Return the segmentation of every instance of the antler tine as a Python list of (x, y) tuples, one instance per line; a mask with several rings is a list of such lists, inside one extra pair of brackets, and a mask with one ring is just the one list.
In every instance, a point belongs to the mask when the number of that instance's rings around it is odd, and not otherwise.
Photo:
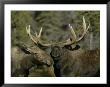
[(83, 26), (85, 32), (86, 30), (86, 24), (84, 16), (83, 17)]
[(69, 23), (69, 27), (71, 32), (73, 36), (73, 40), (76, 41), (76, 33), (75, 33), (73, 28)]
[(86, 29), (86, 24), (84, 16), (83, 17), (83, 27), (84, 31), (82, 35), (79, 39), (76, 40), (76, 42), (80, 41), (82, 38), (83, 40), (83, 38), (86, 34), (90, 26), (90, 22), (89, 24), (87, 28)]
[(42, 27), (41, 27), (38, 37), (41, 37), (42, 29)]
[(87, 30), (87, 32), (90, 27), (90, 22), (86, 30)]
[(29, 35), (30, 33), (30, 25), (28, 25), (27, 27), (26, 25), (26, 30)]
[(27, 33), (32, 41), (36, 44), (37, 44), (39, 38), (35, 39), (35, 38), (32, 34), (31, 36), (30, 29), (30, 25), (26, 26), (26, 29)]

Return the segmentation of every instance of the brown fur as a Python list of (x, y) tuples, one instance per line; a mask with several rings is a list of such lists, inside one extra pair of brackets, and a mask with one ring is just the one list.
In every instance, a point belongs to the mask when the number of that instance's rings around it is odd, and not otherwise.
[[(37, 76), (46, 77), (51, 77), (49, 76), (53, 77), (55, 76), (54, 71), (53, 65), (53, 61), (51, 57), (44, 51), (39, 48), (34, 47), (26, 48), (26, 50), (27, 50), (32, 54), (26, 54), (20, 49), (22, 48), (20, 48), (16, 46), (17, 47), (13, 47), (12, 49), (12, 53), (11, 55), (12, 57), (11, 62), (12, 60), (11, 69), (12, 73), (11, 71), (11, 76), (16, 77), (23, 76), (21, 77), (27, 76), (25, 77), (30, 76), (39, 77)], [(37, 68), (34, 67), (37, 66)]]
[(66, 50), (68, 49), (63, 49), (63, 55), (61, 57), (61, 62), (60, 60), (61, 66), (61, 72), (62, 76), (95, 76), (96, 74), (100, 69), (100, 53), (99, 49), (91, 50), (85, 50), (79, 49), (74, 51)]

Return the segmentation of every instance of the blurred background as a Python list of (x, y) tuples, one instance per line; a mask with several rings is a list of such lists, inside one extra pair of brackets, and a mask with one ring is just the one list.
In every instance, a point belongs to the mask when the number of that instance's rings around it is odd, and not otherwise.
[(87, 25), (90, 23), (91, 25), (88, 33), (87, 34), (85, 39), (79, 43), (82, 48), (89, 49), (100, 48), (100, 11), (12, 11), (11, 14), (11, 40), (12, 46), (16, 45), (16, 43), (20, 42), (31, 43), (30, 39), (27, 34), (25, 29), (27, 25), (31, 25), (31, 33), (33, 34), (36, 32), (34, 31), (39, 32), (40, 28), (43, 27), (43, 30), (41, 38), (44, 41), (48, 42), (53, 41), (53, 42), (66, 40), (67, 39), (70, 37), (71, 37), (71, 32), (69, 31), (68, 24), (71, 24), (73, 26), (74, 30), (76, 33), (77, 37), (79, 37), (81, 36), (83, 31), (82, 24), (82, 18), (84, 15)]

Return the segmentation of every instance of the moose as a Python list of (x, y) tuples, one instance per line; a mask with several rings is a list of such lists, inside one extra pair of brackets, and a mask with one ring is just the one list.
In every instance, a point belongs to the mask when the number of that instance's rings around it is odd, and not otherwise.
[[(13, 54), (11, 54), (12, 58), (11, 63), (12, 61), (11, 65), (12, 63), (12, 75), (13, 77), (18, 76), (23, 76), (25, 77), (30, 76), (34, 76), (28, 73), (33, 73), (33, 71), (37, 73), (34, 73), (36, 77), (37, 75), (38, 77), (41, 76), (46, 77), (46, 76), (50, 77), (54, 77), (55, 76), (54, 72), (53, 63), (54, 63), (50, 55), (49, 55), (44, 51), (38, 47), (36, 46), (29, 46), (21, 42), (21, 43), (16, 44), (16, 46), (12, 48), (13, 53), (12, 51), (11, 53)], [(41, 30), (38, 36), (38, 38), (41, 34)], [(30, 34), (31, 33), (27, 32), (29, 35), (30, 37)], [(37, 67), (37, 71), (36, 69)]]
[[(44, 52), (46, 51), (40, 50), (41, 57), (43, 54), (45, 58), (43, 60), (43, 56), (42, 59), (37, 60), (37, 59), (39, 56), (37, 57), (34, 55), (33, 54), (32, 51), (34, 52), (36, 51), (31, 49), (37, 49), (35, 50), (37, 50), (36, 53), (38, 50), (35, 46), (29, 47), (23, 43), (19, 43), (21, 44), (17, 44), (16, 46), (12, 47), (12, 51), (11, 58), (12, 56), (11, 63), (11, 76), (14, 77), (26, 77), (30, 76), (33, 77), (31, 76), (41, 77), (39, 76), (43, 77), (47, 76), (49, 77), (53, 77), (55, 76), (54, 71), (54, 69), (52, 65), (53, 63), (53, 61), (50, 56), (49, 56)], [(32, 50), (31, 51), (28, 50), (30, 49)], [(32, 54), (28, 53), (31, 52)], [(26, 49), (27, 47), (28, 49)]]
[[(77, 36), (72, 26), (69, 23), (69, 28), (71, 32), (72, 36), (72, 38), (70, 38), (65, 41), (54, 43), (55, 42), (49, 43), (43, 43), (41, 39), (40, 39), (42, 31), (42, 26), (39, 33), (40, 34), (35, 33), (35, 35), (32, 35), (30, 29), (30, 25), (25, 27), (28, 35), (32, 41), (33, 43), (34, 41), (35, 46), (29, 47), (25, 45), (22, 45), (21, 48), (26, 52), (24, 53), (31, 54), (33, 56), (34, 64), (39, 65), (45, 66), (45, 70), (46, 70), (48, 74), (47, 76), (51, 75), (49, 76), (64, 77), (64, 76), (67, 77), (71, 76), (76, 77), (93, 77), (100, 76), (100, 51), (99, 49), (89, 50), (81, 49), (79, 45), (77, 43), (81, 41), (85, 36), (90, 26), (90, 22), (88, 26), (86, 24), (84, 16), (83, 17), (83, 23), (82, 28), (83, 26), (83, 32), (81, 37), (77, 38)], [(43, 50), (39, 47), (51, 48), (51, 51), (49, 56), (44, 50)], [(25, 62), (21, 62), (22, 67), (26, 68), (23, 63)], [(26, 60), (21, 60), (24, 61)], [(28, 70), (29, 72), (29, 69)]]

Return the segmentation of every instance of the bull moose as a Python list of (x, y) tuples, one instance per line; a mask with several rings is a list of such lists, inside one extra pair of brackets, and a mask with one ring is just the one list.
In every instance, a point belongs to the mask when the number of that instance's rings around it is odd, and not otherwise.
[[(30, 31), (30, 25), (26, 27), (26, 30), (28, 35), (33, 42), (34, 42), (35, 46), (31, 47), (23, 46), (22, 47), (26, 52), (31, 54), (33, 57), (35, 64), (39, 65), (45, 65), (46, 68), (50, 68), (46, 70), (48, 71), (47, 72), (52, 75), (49, 76), (53, 76), (62, 77), (64, 76), (67, 77), (71, 76), (76, 77), (91, 77), (100, 76), (100, 51), (99, 49), (89, 50), (84, 49), (80, 48), (80, 47), (77, 43), (81, 41), (85, 36), (90, 26), (90, 23), (87, 27), (85, 20), (84, 15), (83, 18), (83, 26), (82, 26), (84, 31), (83, 32), (81, 37), (77, 38), (77, 36), (74, 31), (73, 27), (69, 24), (69, 28), (72, 34), (72, 38), (70, 38), (65, 41), (54, 43), (55, 42), (49, 43), (43, 43), (41, 39), (40, 39), (42, 31), (42, 26), (39, 33), (39, 36), (36, 32), (35, 35), (32, 35)], [(51, 51), (49, 56), (44, 50), (43, 50), (39, 47), (51, 48)], [(21, 64), (22, 66), (24, 65), (22, 64)], [(24, 59), (23, 61), (25, 61)], [(54, 74), (55, 72), (55, 76)]]

